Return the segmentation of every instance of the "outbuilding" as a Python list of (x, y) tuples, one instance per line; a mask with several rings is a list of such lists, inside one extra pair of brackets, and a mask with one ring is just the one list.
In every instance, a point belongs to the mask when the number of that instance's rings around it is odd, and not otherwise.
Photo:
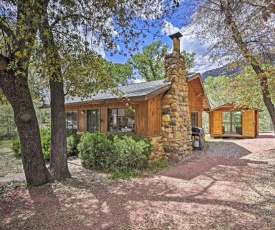
[(210, 133), (211, 137), (229, 137), (246, 138), (250, 138), (248, 137), (254, 138), (258, 136), (259, 130), (259, 115), (260, 109), (251, 108), (243, 106), (239, 107), (234, 104), (228, 103), (213, 109), (210, 112)]

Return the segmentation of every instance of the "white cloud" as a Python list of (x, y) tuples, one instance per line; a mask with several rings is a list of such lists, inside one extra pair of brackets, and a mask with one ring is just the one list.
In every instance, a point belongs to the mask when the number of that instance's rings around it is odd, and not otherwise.
[(162, 32), (162, 33), (167, 35), (168, 36), (172, 34), (177, 32), (181, 32), (183, 36), (180, 40), (181, 44), (181, 50), (184, 50), (188, 52), (195, 52), (196, 54), (195, 58), (194, 67), (191, 71), (196, 72), (204, 72), (210, 69), (212, 69), (218, 67), (218, 64), (215, 64), (215, 65), (210, 62), (210, 58), (207, 54), (207, 48), (211, 45), (209, 44), (202, 44), (202, 42), (198, 39), (194, 37), (190, 28), (186, 27), (181, 28), (181, 29), (176, 27), (170, 22), (165, 21), (163, 25)]
[(161, 30), (162, 34), (165, 34), (169, 36), (170, 35), (180, 31), (180, 29), (171, 24), (173, 23), (166, 21), (165, 21), (164, 20), (162, 31)]

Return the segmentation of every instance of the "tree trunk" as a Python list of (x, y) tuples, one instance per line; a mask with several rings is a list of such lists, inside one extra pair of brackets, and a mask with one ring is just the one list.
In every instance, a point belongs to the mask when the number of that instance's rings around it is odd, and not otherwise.
[(272, 102), (270, 93), (269, 88), (267, 75), (265, 71), (261, 68), (260, 64), (250, 51), (247, 46), (243, 39), (236, 23), (233, 15), (231, 12), (229, 5), (222, 5), (222, 11), (224, 12), (225, 18), (225, 23), (228, 28), (232, 31), (232, 35), (234, 40), (236, 43), (242, 54), (245, 58), (247, 62), (251, 65), (254, 71), (257, 75), (260, 82), (261, 89), (264, 103), (270, 115), (272, 121), (274, 133), (275, 133), (275, 108), (273, 102)]
[(27, 77), (22, 75), (18, 74), (14, 77), (14, 73), (5, 74), (2, 71), (0, 78), (0, 84), (3, 92), (12, 106), (14, 113), (14, 118), (20, 138), (20, 142), (22, 159), (27, 185), (32, 186), (36, 186), (48, 183), (50, 178), (50, 175), (47, 169), (44, 161), (42, 152), (39, 128), (38, 123), (33, 104), (27, 81)]
[(64, 97), (64, 88), (59, 54), (56, 46), (51, 28), (48, 21), (48, 16), (49, 15), (45, 14), (40, 30), (40, 34), (44, 49), (46, 53), (47, 64), (49, 65), (50, 83), (51, 105), (51, 146), (50, 167), (50, 171), (54, 180), (60, 181), (65, 179), (71, 177), (68, 167), (67, 162), (66, 135), (66, 129)]
[(60, 181), (70, 177), (70, 173), (68, 169), (67, 160), (66, 137), (66, 126), (65, 115), (64, 94), (63, 81), (58, 81), (58, 79), (50, 79), (51, 105), (51, 149), (50, 170), (54, 180)]

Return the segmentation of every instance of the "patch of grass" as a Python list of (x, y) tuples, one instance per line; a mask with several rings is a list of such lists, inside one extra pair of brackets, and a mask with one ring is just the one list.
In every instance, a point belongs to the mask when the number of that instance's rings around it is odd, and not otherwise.
[(0, 150), (0, 154), (2, 151), (1, 150), (4, 149), (9, 148), (11, 151), (12, 143), (14, 141), (10, 140), (0, 140)]
[(170, 167), (171, 165), (168, 161), (164, 160), (158, 160), (160, 161), (156, 161), (149, 165), (148, 168), (140, 169), (142, 170), (130, 169), (124, 170), (114, 169), (108, 174), (108, 178), (111, 179), (116, 180), (118, 179), (129, 180), (136, 177), (142, 177), (150, 174), (154, 174), (159, 172), (164, 169)]
[(170, 163), (168, 161), (164, 160), (157, 160), (159, 161), (154, 161), (149, 167), (149, 169), (151, 173), (156, 173), (164, 169), (169, 167), (170, 165)]
[(141, 175), (141, 172), (137, 170), (123, 170), (123, 171), (116, 169), (113, 170), (108, 174), (108, 178), (115, 180), (118, 179), (129, 180), (138, 176)]
[(21, 159), (18, 159), (14, 157), (14, 153), (12, 150), (12, 140), (1, 140), (0, 143), (0, 169), (1, 167), (0, 177), (4, 177), (8, 175), (19, 173), (23, 172), (22, 161)]

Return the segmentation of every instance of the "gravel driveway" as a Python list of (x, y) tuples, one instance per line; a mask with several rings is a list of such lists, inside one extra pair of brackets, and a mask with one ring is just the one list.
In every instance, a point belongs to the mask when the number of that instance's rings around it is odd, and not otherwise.
[(9, 189), (0, 195), (0, 229), (139, 229), (267, 229), (275, 229), (275, 138), (273, 134), (264, 133), (258, 139), (211, 139), (207, 144), (207, 149), (203, 151), (197, 151), (184, 161), (155, 175), (130, 181), (109, 181), (104, 174), (85, 169), (79, 166), (79, 162), (75, 161), (69, 163), (73, 178), (64, 183), (50, 184), (28, 190), (21, 187)]

